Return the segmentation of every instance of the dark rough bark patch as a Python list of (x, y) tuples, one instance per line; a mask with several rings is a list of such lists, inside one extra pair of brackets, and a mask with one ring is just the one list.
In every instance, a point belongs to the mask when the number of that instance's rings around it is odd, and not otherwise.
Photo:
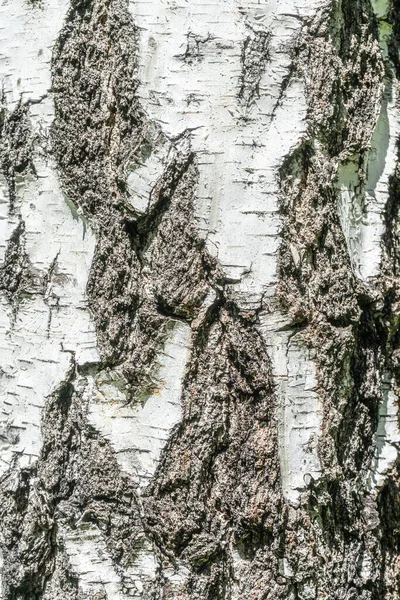
[(283, 523), (285, 512), (281, 495), (273, 396), (269, 360), (252, 323), (242, 319), (234, 307), (220, 298), (209, 310), (209, 314), (196, 330), (193, 344), (194, 350), (184, 385), (183, 406), (183, 420), (169, 444), (157, 474), (146, 493), (146, 521), (165, 556), (188, 565), (191, 571), (181, 597), (212, 599), (229, 597), (232, 583), (231, 547), (238, 547), (251, 564), (249, 576), (242, 581), (244, 598), (255, 587), (277, 591), (276, 597), (282, 597), (275, 588), (278, 557), (284, 530)]
[(28, 256), (25, 251), (24, 241), (25, 223), (21, 220), (13, 232), (8, 242), (3, 263), (0, 269), (0, 290), (5, 292), (7, 298), (13, 308), (14, 313), (18, 312), (18, 307), (23, 296), (32, 294), (37, 291), (42, 292), (42, 287), (39, 274), (35, 273)]
[(15, 208), (16, 192), (16, 177), (21, 174), (27, 171), (35, 173), (32, 157), (32, 153), (34, 138), (32, 133), (28, 115), (29, 111), (30, 102), (24, 103), (21, 100), (12, 112), (8, 111), (7, 107), (4, 103), (4, 98), (0, 97), (0, 102), (2, 105), (0, 108), (0, 169), (7, 182), (9, 192), (10, 212), (12, 214)]
[(20, 472), (17, 476), (11, 473), (4, 478), (0, 486), (0, 499), (2, 526), (1, 532), (4, 556), (4, 598), (11, 600), (74, 599), (78, 597), (76, 580), (70, 572), (65, 555), (65, 541), (60, 533), (61, 529), (74, 530), (93, 524), (101, 531), (114, 561), (122, 566), (130, 563), (140, 550), (144, 536), (136, 492), (128, 476), (121, 473), (114, 454), (107, 441), (101, 438), (89, 425), (86, 418), (87, 407), (82, 394), (86, 384), (84, 377), (77, 380), (73, 366), (68, 379), (48, 401), (42, 424), (44, 440), (42, 451), (34, 470)]
[(16, 319), (21, 303), (32, 298), (36, 295), (40, 295), (44, 296), (44, 300), (50, 307), (49, 319), (51, 320), (51, 311), (53, 306), (57, 306), (57, 296), (51, 296), (51, 303), (47, 293), (50, 282), (57, 278), (57, 256), (54, 260), (47, 273), (41, 272), (33, 266), (25, 249), (25, 222), (20, 218), (19, 222), (9, 238), (6, 249), (3, 263), (0, 267), (0, 291), (4, 293), (6, 298), (12, 309), (13, 320)]
[[(315, 315), (322, 314), (330, 323), (348, 325), (358, 316), (359, 311), (356, 293), (358, 284), (350, 266), (348, 255), (338, 217), (336, 203), (336, 193), (331, 184), (329, 163), (326, 167), (326, 173), (321, 173), (320, 157), (316, 153), (312, 141), (307, 141), (286, 161), (281, 170), (281, 188), (286, 197), (282, 202), (281, 210), (284, 220), (283, 239), (280, 250), (280, 294), (283, 305), (290, 313), (294, 323), (309, 323)], [(297, 248), (300, 256), (298, 264), (294, 262), (291, 244)], [(292, 186), (293, 179), (298, 182), (295, 191)]]
[(389, 21), (393, 28), (393, 34), (389, 45), (390, 59), (395, 67), (397, 76), (398, 78), (400, 75), (400, 57), (399, 53), (400, 41), (400, 4), (399, 0), (392, 0), (390, 13), (389, 17)]
[(239, 92), (239, 98), (248, 109), (259, 97), (259, 85), (269, 59), (268, 48), (271, 35), (270, 31), (254, 30), (250, 34), (245, 40), (243, 44), (242, 57), (242, 67), (241, 84)]
[[(388, 507), (388, 498), (396, 502), (398, 475), (394, 471), (377, 500), (366, 484), (373, 459), (379, 408), (384, 394), (382, 381), (396, 373), (394, 358), (397, 352), (397, 286), (393, 277), (397, 238), (389, 232), (397, 231), (397, 210), (394, 198), (396, 183), (392, 180), (392, 197), (387, 222), (391, 255), (383, 259), (383, 273), (368, 288), (353, 275), (337, 213), (337, 192), (335, 188), (335, 161), (354, 155), (359, 157), (361, 178), (368, 141), (375, 123), (376, 108), (381, 99), (381, 86), (385, 71), (377, 42), (378, 32), (369, 2), (344, 2), (337, 2), (331, 23), (322, 21), (311, 28), (312, 43), (300, 50), (299, 59), (309, 82), (310, 129), (309, 138), (286, 162), (281, 172), (282, 178), (284, 229), (280, 260), (280, 292), (283, 306), (292, 317), (294, 325), (301, 325), (309, 345), (317, 349), (319, 391), (324, 407), (323, 434), (319, 443), (319, 454), (325, 475), (309, 490), (309, 500), (302, 513), (310, 516), (309, 525), (297, 523), (296, 534), (310, 550), (305, 563), (294, 545), (291, 559), (296, 565), (296, 577), (315, 582), (306, 591), (294, 585), (295, 598), (341, 597), (370, 599), (397, 598), (399, 591), (397, 536), (387, 535), (389, 524), (396, 531), (396, 506)], [(291, 517), (286, 528), (290, 529), (294, 526)], [(333, 36), (328, 43), (327, 30)]]

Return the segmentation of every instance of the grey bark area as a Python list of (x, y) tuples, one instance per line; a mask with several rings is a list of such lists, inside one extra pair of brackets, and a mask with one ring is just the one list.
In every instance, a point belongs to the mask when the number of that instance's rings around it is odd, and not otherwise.
[[(0, 15), (15, 26), (4, 65), (0, 115), (1, 222), (0, 317), (1, 400), (0, 405), (0, 597), (8, 600), (397, 600), (400, 596), (400, 437), (397, 399), (400, 392), (400, 159), (400, 4), (398, 0), (294, 0), (257, 3), (153, 2), (120, 0), (2, 1)], [(30, 22), (48, 35), (48, 62), (32, 41), (33, 66), (25, 89), (12, 60)]]

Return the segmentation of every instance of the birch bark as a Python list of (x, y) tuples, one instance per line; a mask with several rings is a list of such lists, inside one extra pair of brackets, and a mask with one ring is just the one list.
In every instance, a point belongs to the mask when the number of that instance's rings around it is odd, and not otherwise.
[(397, 0), (222, 0), (0, 0), (0, 481), (0, 590), (4, 600), (198, 600), (396, 600), (400, 594), (399, 360), (400, 252), (399, 182), (400, 6)]

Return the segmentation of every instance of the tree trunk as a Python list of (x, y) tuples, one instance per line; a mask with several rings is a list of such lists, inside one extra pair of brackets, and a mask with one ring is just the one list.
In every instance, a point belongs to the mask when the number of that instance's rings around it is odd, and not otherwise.
[(0, 421), (0, 496), (1, 598), (8, 600), (397, 600), (400, 596), (400, 482), (398, 396), (400, 392), (400, 111), (400, 0), (114, 0), (2, 0), (0, 7), (0, 339), (1, 376)]

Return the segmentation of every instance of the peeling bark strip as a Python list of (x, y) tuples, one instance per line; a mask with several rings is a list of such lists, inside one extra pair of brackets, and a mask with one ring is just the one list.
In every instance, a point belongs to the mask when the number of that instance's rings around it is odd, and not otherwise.
[(399, 155), (400, 5), (397, 0), (272, 0), (268, 2), (124, 0), (5, 0), (0, 7), (0, 261), (0, 543), (1, 597), (7, 600), (151, 600), (327, 600), (396, 600), (400, 595), (399, 361), (400, 177)]

